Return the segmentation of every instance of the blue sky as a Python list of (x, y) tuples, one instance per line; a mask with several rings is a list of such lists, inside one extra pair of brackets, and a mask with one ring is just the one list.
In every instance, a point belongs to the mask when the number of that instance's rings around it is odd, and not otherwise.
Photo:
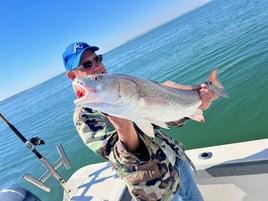
[(61, 1), (53, 0), (2, 0), (0, 3), (0, 24), (1, 28), (0, 37), (0, 58), (1, 62), (0, 73), (0, 101), (19, 92), (32, 87), (42, 82), (63, 72), (64, 68), (61, 59), (62, 53), (68, 44), (75, 41), (85, 41), (89, 43), (100, 47), (100, 53), (104, 53), (110, 50), (136, 36), (146, 32), (199, 6), (210, 0), (170, 0), (166, 1), (162, 0), (67, 0)]

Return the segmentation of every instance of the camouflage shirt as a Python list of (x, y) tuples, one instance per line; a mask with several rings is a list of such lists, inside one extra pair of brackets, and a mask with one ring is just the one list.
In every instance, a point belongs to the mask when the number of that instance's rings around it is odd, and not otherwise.
[(126, 183), (130, 192), (135, 200), (143, 201), (172, 200), (174, 194), (178, 191), (180, 184), (179, 176), (174, 167), (175, 162), (177, 157), (184, 160), (190, 161), (184, 152), (184, 148), (182, 144), (170, 137), (159, 129), (155, 129), (155, 137), (151, 138), (144, 134), (137, 128), (136, 130), (139, 136), (141, 146), (138, 153), (131, 153), (127, 151), (123, 143), (119, 140), (116, 131), (108, 119), (104, 115), (89, 108), (85, 108), (77, 107), (74, 114), (74, 122), (77, 130), (84, 143), (93, 151), (111, 162), (119, 175)]

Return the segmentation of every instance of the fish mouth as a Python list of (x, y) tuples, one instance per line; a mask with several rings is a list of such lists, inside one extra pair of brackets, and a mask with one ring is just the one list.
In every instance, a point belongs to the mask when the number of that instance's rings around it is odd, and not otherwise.
[(75, 79), (72, 84), (73, 86), (74, 91), (77, 97), (77, 98), (78, 99), (74, 100), (74, 104), (79, 104), (85, 101), (90, 99), (96, 92), (96, 89), (90, 86), (85, 85), (84, 83), (79, 81), (79, 80), (75, 78)]

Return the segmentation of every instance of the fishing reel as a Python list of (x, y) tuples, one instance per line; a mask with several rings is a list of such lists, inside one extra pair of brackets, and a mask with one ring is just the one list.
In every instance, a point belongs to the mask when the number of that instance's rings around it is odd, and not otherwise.
[(34, 137), (30, 139), (30, 143), (32, 143), (34, 145), (44, 145), (45, 143), (45, 141), (38, 137)]
[(45, 143), (45, 141), (38, 137), (34, 137), (29, 140), (27, 140), (26, 139), (25, 144), (30, 150), (34, 150), (35, 148), (35, 146), (40, 145), (44, 145)]

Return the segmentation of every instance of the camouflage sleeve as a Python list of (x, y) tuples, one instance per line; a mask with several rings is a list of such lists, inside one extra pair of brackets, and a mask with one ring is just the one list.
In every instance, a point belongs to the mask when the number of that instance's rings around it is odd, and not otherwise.
[(101, 155), (101, 150), (100, 150), (103, 144), (103, 141), (111, 134), (115, 132), (114, 128), (108, 119), (102, 114), (89, 108), (77, 107), (76, 107), (73, 118), (74, 123), (77, 130), (82, 140), (86, 146), (96, 153)]

